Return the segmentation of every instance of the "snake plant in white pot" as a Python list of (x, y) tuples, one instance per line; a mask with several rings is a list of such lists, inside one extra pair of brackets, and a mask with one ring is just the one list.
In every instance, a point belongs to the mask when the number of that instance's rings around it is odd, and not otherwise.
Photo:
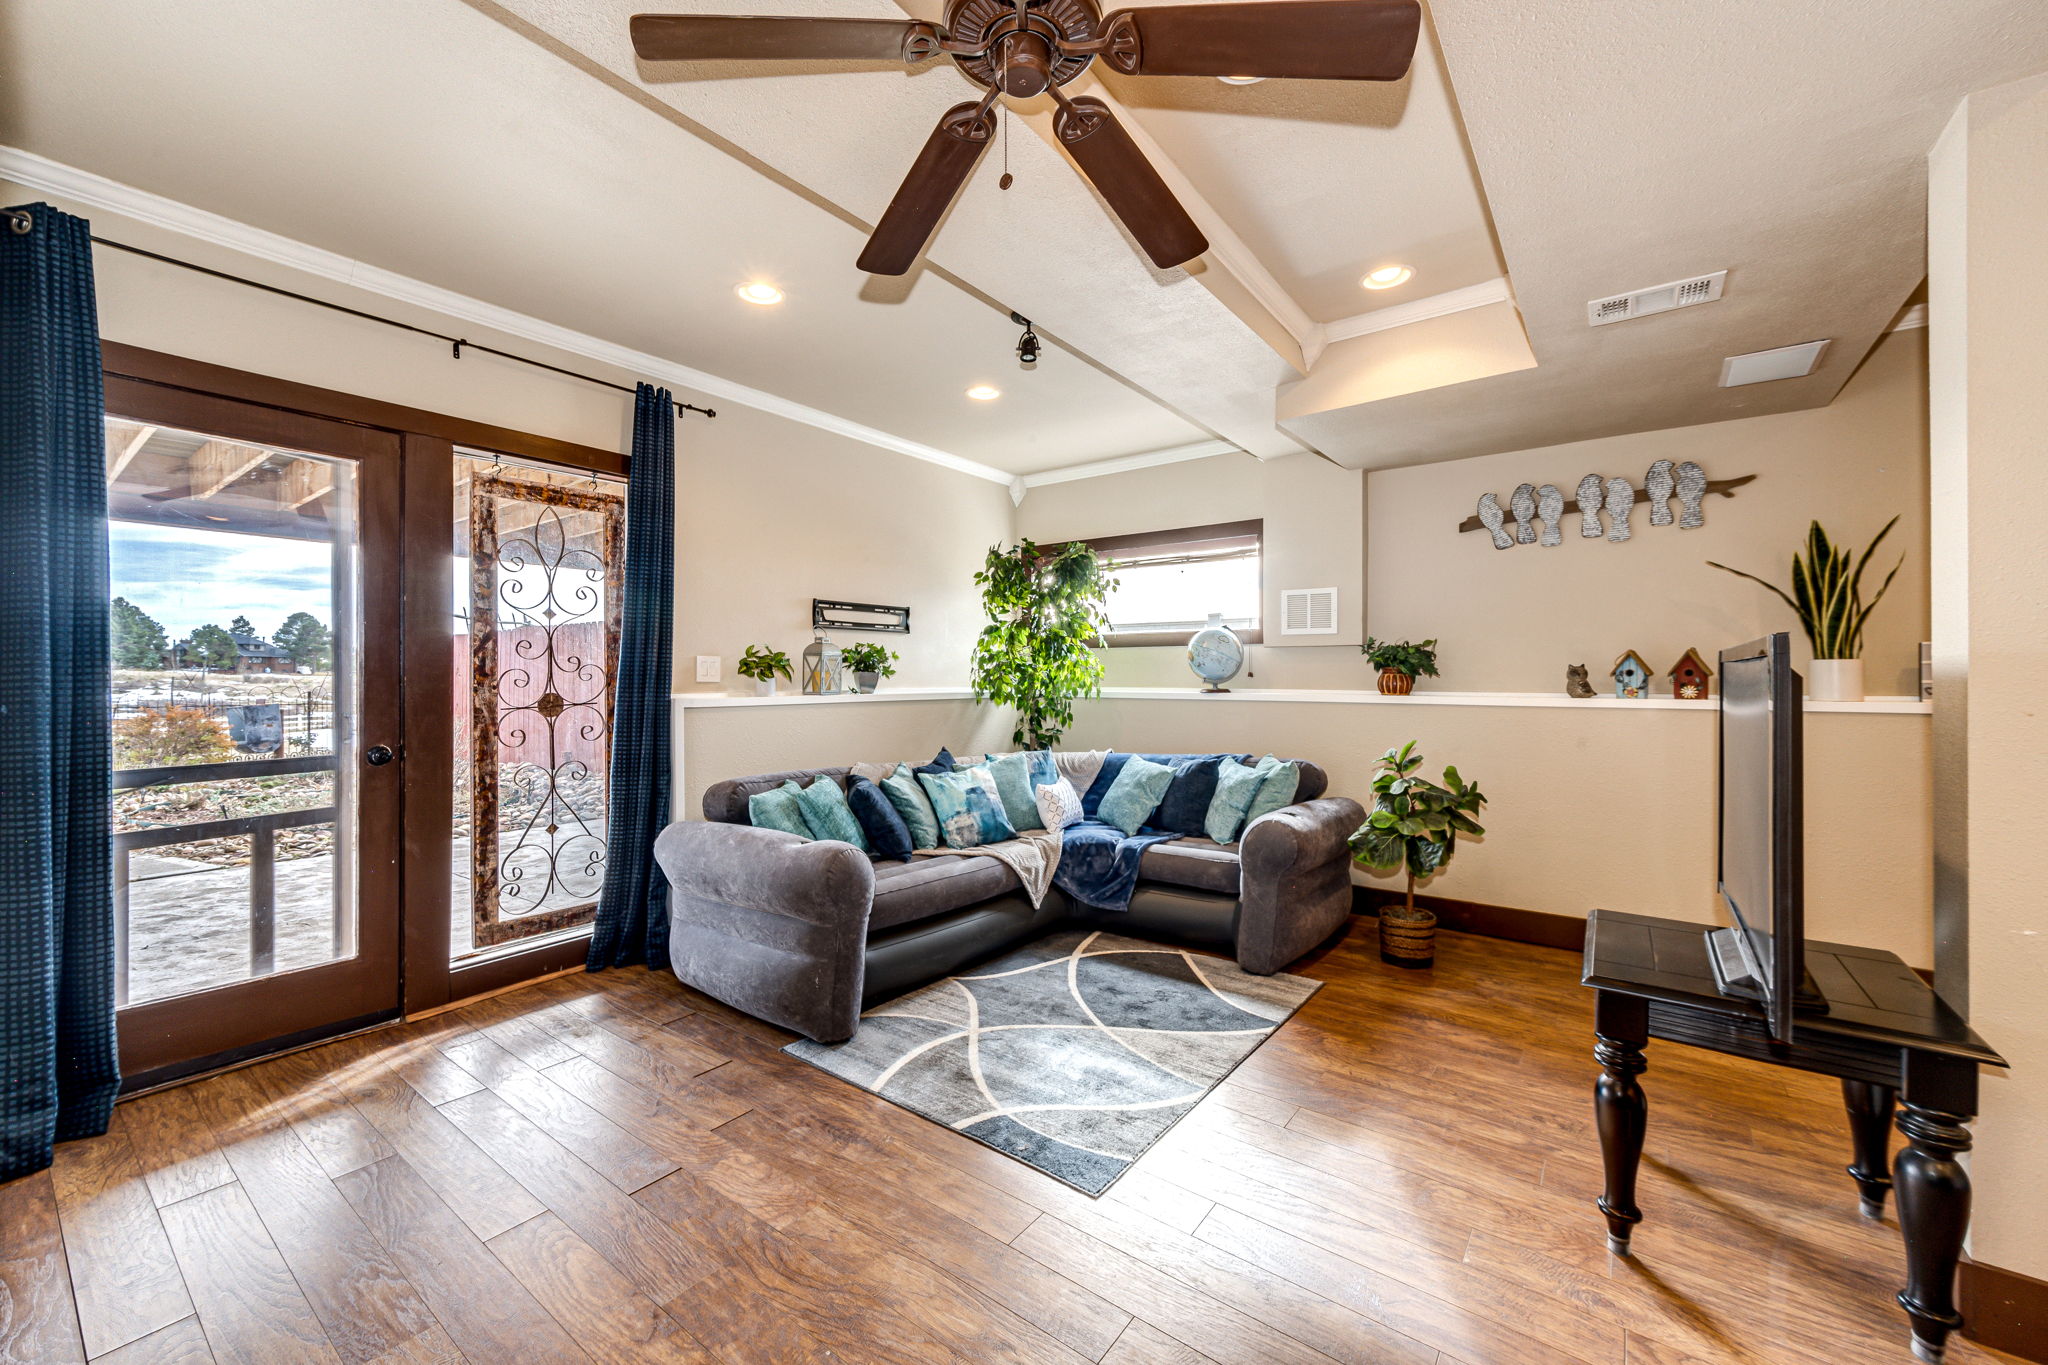
[(1792, 590), (1790, 594), (1756, 575), (1708, 560), (1709, 565), (1764, 585), (1793, 608), (1810, 641), (1814, 658), (1807, 688), (1809, 699), (1824, 701), (1860, 701), (1864, 699), (1862, 651), (1866, 621), (1903, 565), (1903, 555), (1867, 603), (1861, 597), (1861, 583), (1868, 563), (1899, 517), (1893, 516), (1858, 556), (1835, 546), (1817, 520), (1811, 524), (1803, 556), (1795, 553), (1792, 560)]

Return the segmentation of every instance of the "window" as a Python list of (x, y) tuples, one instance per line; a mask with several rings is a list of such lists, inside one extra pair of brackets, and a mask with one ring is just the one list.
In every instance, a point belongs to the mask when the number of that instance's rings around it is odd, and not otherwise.
[(1262, 643), (1262, 520), (1246, 521), (1095, 539), (1089, 542), (1119, 583), (1108, 599), (1112, 646), (1181, 644), (1215, 612), (1248, 643)]

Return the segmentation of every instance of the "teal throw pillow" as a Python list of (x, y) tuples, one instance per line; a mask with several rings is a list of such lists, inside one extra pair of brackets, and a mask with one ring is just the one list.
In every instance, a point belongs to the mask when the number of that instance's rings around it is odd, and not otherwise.
[(1133, 755), (1126, 761), (1099, 803), (1096, 818), (1121, 830), (1128, 836), (1135, 835), (1156, 810), (1174, 779), (1175, 769)]
[(1264, 761), (1274, 761), (1275, 765), (1267, 774), (1246, 813), (1245, 825), (1292, 804), (1299, 786), (1300, 772), (1298, 763), (1291, 761), (1275, 761), (1270, 759)]
[(1205, 833), (1213, 841), (1220, 844), (1234, 843), (1265, 780), (1279, 764), (1269, 756), (1255, 765), (1246, 765), (1233, 758), (1226, 758), (1218, 774), (1217, 785), (1204, 824)]
[(829, 776), (818, 776), (806, 787), (799, 790), (796, 797), (804, 818), (816, 839), (848, 842), (864, 852), (869, 850), (869, 843), (842, 790), (835, 779)]
[(751, 795), (748, 802), (749, 818), (752, 826), (774, 829), (793, 834), (808, 840), (815, 837), (805, 818), (798, 796), (802, 789), (793, 779), (776, 789)]
[(930, 849), (940, 846), (941, 835), (934, 809), (917, 776), (907, 764), (898, 764), (892, 772), (877, 784), (909, 828), (913, 849)]
[(1004, 813), (992, 776), (985, 767), (942, 773), (918, 773), (918, 777), (931, 801), (946, 846), (955, 849), (971, 848), (1014, 838), (1016, 833)]
[(1036, 788), (1056, 782), (1059, 776), (1050, 751), (1042, 750), (1002, 755), (990, 760), (987, 766), (994, 778), (1006, 817), (1016, 831), (1044, 828), (1036, 802)]

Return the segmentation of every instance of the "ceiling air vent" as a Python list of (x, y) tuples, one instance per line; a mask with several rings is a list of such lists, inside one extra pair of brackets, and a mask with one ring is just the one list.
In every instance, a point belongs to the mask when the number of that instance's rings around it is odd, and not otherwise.
[(1598, 326), (1714, 301), (1721, 298), (1727, 271), (1718, 272), (1669, 283), (1620, 295), (1589, 301), (1587, 308), (1589, 326)]
[(1337, 587), (1283, 590), (1281, 594), (1281, 635), (1318, 635), (1338, 633), (1337, 620)]

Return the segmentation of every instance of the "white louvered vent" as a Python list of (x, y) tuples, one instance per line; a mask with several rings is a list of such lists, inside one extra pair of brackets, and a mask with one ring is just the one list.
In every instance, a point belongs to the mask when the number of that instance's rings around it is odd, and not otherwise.
[(1283, 590), (1281, 594), (1281, 635), (1317, 635), (1338, 633), (1337, 620), (1338, 589), (1334, 587), (1322, 588)]
[(1714, 301), (1721, 299), (1727, 271), (1721, 271), (1623, 294), (1590, 301), (1587, 306), (1589, 325), (1598, 326)]

